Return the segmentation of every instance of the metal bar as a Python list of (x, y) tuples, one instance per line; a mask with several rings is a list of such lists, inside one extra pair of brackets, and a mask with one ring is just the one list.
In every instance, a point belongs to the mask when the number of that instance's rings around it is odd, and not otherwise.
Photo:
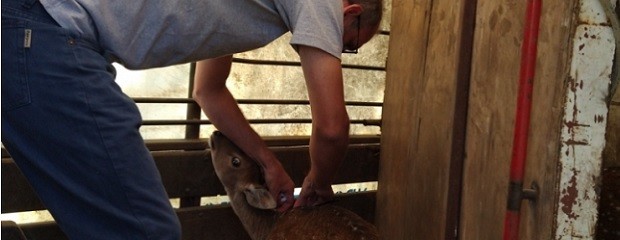
[[(187, 104), (186, 119), (189, 120), (200, 120), (202, 111), (200, 107), (196, 102), (192, 100), (192, 101)], [(188, 139), (195, 139), (199, 138), (200, 129), (200, 125), (186, 125), (185, 138)], [(196, 64), (192, 63), (190, 67), (189, 81), (188, 98), (191, 99), (194, 86), (194, 80)]]
[(365, 126), (379, 126), (379, 128), (382, 124), (382, 120), (381, 119), (377, 119), (375, 120), (362, 120), (362, 121), (361, 125), (362, 124)]
[[(289, 100), (267, 99), (239, 99), (236, 101), (240, 104), (253, 104), (276, 105), (309, 105), (309, 100)], [(194, 99), (188, 98), (134, 98), (133, 100), (137, 103), (168, 103), (172, 104), (183, 103), (181, 104), (195, 103)], [(361, 106), (378, 107), (382, 107), (383, 103), (381, 102), (375, 102), (353, 101), (347, 101), (344, 103), (348, 106)]]
[[(202, 111), (199, 105), (194, 101), (187, 104), (186, 119), (189, 120), (200, 120)], [(200, 132), (200, 124), (190, 124), (185, 126), (185, 139), (198, 139)], [(200, 206), (200, 196), (189, 196), (185, 197), (180, 197), (180, 208)], [(192, 98), (192, 95), (194, 87), (194, 79), (196, 67), (196, 63), (191, 63), (190, 67), (189, 82), (188, 94), (188, 98)]]
[(390, 31), (386, 30), (380, 30), (377, 34), (381, 35), (385, 35), (389, 36), (390, 35)]
[(518, 240), (520, 218), (520, 208), (522, 197), (522, 189), (514, 189), (523, 187), (523, 182), (527, 152), (528, 138), (532, 101), (532, 96), (537, 54), (537, 44), (541, 11), (542, 0), (527, 0), (526, 17), (524, 27), (524, 36), (521, 48), (521, 59), (518, 94), (517, 100), (515, 126), (510, 171), (508, 204), (505, 216), (503, 238), (505, 240)]
[[(148, 139), (144, 141), (148, 149), (153, 152), (156, 151), (183, 150), (195, 151), (208, 149), (208, 139), (204, 138), (200, 139)], [(263, 136), (263, 139), (269, 147), (282, 147), (291, 146), (308, 145), (309, 143), (310, 136)], [(356, 145), (378, 144), (380, 141), (380, 135), (368, 134), (364, 135), (351, 135), (349, 139), (349, 146)], [(3, 146), (0, 150), (3, 158), (11, 158), (10, 154)]]
[(184, 104), (196, 102), (193, 99), (189, 98), (158, 98), (140, 97), (136, 97), (138, 98), (133, 98), (134, 102), (139, 103), (160, 103), (179, 104)]
[[(191, 119), (189, 120), (144, 120), (142, 124), (143, 126), (162, 125), (190, 125), (213, 124), (208, 120)], [(312, 123), (312, 119), (252, 119), (247, 121), (251, 124), (308, 124)], [(380, 126), (381, 120), (374, 119), (372, 120), (351, 120), (350, 123), (352, 124), (375, 125)]]
[[(241, 58), (233, 58), (233, 62), (236, 63), (248, 64), (265, 65), (289, 66), (301, 66), (301, 62), (288, 61), (266, 60), (245, 59)], [(342, 68), (349, 69), (365, 70), (380, 71), (385, 71), (385, 67), (369, 66), (365, 66), (349, 64), (342, 64)]]

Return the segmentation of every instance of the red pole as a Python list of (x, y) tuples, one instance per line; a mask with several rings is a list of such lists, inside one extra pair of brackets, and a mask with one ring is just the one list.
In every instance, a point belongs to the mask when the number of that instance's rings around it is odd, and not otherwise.
[(503, 240), (518, 240), (520, 216), (519, 214), (522, 197), (524, 172), (527, 152), (527, 144), (532, 101), (532, 94), (537, 52), (537, 42), (541, 10), (542, 0), (528, 0), (524, 31), (524, 37), (521, 50), (521, 60), (519, 85), (516, 114), (510, 174), (510, 180), (507, 212), (505, 218)]

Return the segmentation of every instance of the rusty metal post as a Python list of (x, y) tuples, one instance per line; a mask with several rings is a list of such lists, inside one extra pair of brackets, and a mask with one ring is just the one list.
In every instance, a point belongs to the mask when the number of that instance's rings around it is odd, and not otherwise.
[[(191, 102), (187, 104), (186, 120), (200, 120), (201, 116), (201, 109), (199, 105), (195, 102)], [(198, 139), (200, 134), (200, 124), (186, 124), (185, 139)], [(200, 196), (195, 197), (184, 197), (180, 199), (180, 206), (181, 208), (185, 207), (200, 206)], [(195, 70), (196, 64), (192, 62), (190, 69), (188, 98), (192, 98), (193, 87), (194, 83)]]

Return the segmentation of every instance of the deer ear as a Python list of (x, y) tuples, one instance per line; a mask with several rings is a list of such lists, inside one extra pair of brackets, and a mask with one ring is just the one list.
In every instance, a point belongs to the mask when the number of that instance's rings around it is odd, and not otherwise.
[(252, 206), (256, 208), (263, 209), (275, 209), (277, 205), (276, 201), (274, 200), (269, 191), (265, 188), (261, 186), (257, 186), (253, 184), (248, 184), (244, 190), (244, 194), (248, 203)]

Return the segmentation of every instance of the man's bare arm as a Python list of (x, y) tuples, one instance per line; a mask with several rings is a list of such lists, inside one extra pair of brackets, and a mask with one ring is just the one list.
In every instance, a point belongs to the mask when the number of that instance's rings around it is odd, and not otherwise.
[(197, 63), (193, 96), (196, 101), (201, 107), (211, 122), (225, 135), (245, 152), (249, 156), (255, 160), (263, 167), (267, 185), (274, 199), (281, 199), (281, 193), (287, 201), (278, 203), (278, 210), (282, 211), (291, 207), (293, 203), (293, 192), (294, 184), (272, 152), (268, 149), (266, 144), (262, 139), (251, 127), (239, 108), (237, 102), (227, 88), (225, 84), (231, 68), (232, 60), (232, 56), (225, 56), (220, 58), (204, 60)]
[(345, 106), (341, 63), (339, 59), (319, 49), (300, 45), (299, 52), (310, 100), (312, 115), (312, 134), (310, 144), (311, 168), (310, 172), (306, 177), (300, 197), (295, 206), (313, 205), (328, 201), (334, 196), (331, 186), (344, 157), (348, 143), (349, 131), (349, 120)]

